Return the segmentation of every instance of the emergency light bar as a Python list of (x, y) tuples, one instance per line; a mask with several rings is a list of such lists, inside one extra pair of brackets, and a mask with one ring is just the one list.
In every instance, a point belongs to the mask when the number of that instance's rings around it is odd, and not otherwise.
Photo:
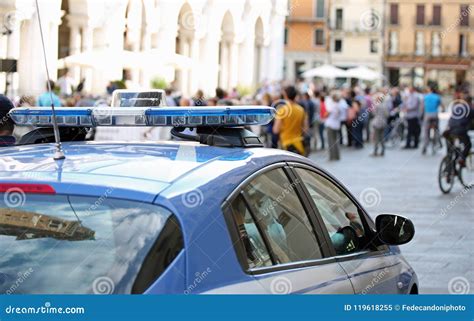
[[(266, 125), (272, 120), (275, 114), (275, 108), (262, 106), (225, 106), (221, 107), (97, 107), (55, 107), (57, 123), (59, 127), (87, 127), (110, 126), (142, 126), (165, 127), (234, 127), (252, 125)], [(48, 107), (21, 107), (10, 110), (10, 116), (17, 126), (53, 127), (52, 110)]]

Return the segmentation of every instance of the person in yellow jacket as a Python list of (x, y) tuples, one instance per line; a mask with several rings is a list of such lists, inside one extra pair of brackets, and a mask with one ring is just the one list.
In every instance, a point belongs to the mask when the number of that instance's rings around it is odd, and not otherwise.
[(306, 155), (306, 154), (303, 142), (304, 135), (308, 130), (308, 117), (303, 107), (294, 102), (297, 96), (297, 89), (293, 86), (289, 86), (284, 89), (283, 95), (286, 101), (285, 104), (278, 107), (273, 127), (273, 133), (279, 136), (282, 148), (289, 151), (297, 153), (301, 155)]

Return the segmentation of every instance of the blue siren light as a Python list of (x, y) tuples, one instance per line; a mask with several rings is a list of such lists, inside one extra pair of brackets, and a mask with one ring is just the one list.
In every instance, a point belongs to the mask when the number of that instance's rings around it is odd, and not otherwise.
[[(163, 127), (234, 127), (252, 125), (266, 125), (272, 120), (275, 114), (275, 108), (264, 106), (224, 106), (220, 107), (96, 107), (55, 107), (58, 125), (62, 127), (87, 127), (110, 126), (140, 126)], [(53, 127), (51, 107), (21, 107), (10, 110), (10, 116), (17, 126)]]

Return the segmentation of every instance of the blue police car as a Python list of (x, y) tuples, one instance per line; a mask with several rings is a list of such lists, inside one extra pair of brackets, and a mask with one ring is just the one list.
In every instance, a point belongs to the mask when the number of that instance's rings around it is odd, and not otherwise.
[[(0, 293), (108, 293), (167, 293), (188, 294), (211, 293), (293, 294), (308, 293), (419, 293), (416, 274), (400, 253), (398, 245), (408, 243), (414, 235), (413, 222), (401, 216), (382, 214), (373, 221), (354, 196), (336, 179), (306, 158), (284, 151), (262, 148), (260, 139), (243, 126), (268, 123), (275, 111), (268, 107), (210, 107), (188, 108), (127, 106), (119, 108), (56, 108), (55, 119), (60, 129), (64, 159), (53, 159), (58, 146), (52, 142), (53, 113), (49, 108), (17, 108), (10, 113), (17, 126), (27, 125), (37, 128), (20, 140), (19, 145), (0, 149), (0, 247)], [(87, 130), (100, 126), (173, 126), (174, 141), (156, 143), (123, 143), (86, 141)]]

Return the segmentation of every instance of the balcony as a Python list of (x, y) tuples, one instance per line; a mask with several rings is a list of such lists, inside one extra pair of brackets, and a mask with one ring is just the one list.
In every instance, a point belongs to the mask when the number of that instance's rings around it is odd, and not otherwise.
[(340, 24), (336, 24), (336, 23), (332, 21), (328, 22), (329, 27), (334, 33), (339, 34), (376, 34), (381, 32), (382, 28), (382, 22), (379, 20), (373, 22), (369, 22), (365, 23), (364, 21), (358, 21), (344, 21)]
[(286, 20), (289, 23), (318, 23), (325, 24), (327, 19), (326, 17), (306, 16), (288, 16)]

